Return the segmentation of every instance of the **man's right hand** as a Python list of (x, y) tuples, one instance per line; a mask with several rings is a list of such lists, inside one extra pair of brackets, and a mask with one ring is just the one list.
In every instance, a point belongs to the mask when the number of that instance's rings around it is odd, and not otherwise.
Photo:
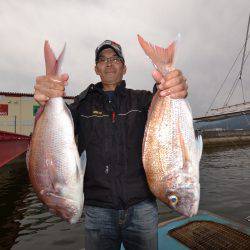
[(68, 74), (63, 74), (59, 76), (53, 76), (49, 75), (45, 76), (40, 76), (36, 78), (36, 83), (34, 87), (35, 90), (34, 95), (34, 99), (42, 106), (44, 106), (49, 99), (53, 97), (61, 97), (65, 95), (65, 86), (68, 84), (67, 81), (69, 77)]

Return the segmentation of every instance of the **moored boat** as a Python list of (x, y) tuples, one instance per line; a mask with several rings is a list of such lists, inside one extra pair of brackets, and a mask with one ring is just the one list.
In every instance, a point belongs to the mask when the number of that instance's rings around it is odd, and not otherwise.
[(206, 211), (200, 211), (197, 215), (190, 218), (181, 217), (163, 222), (159, 224), (158, 233), (159, 250), (168, 250), (201, 249), (250, 249), (250, 228), (222, 217)]
[[(250, 227), (237, 223), (207, 211), (200, 210), (198, 214), (189, 218), (182, 216), (159, 223), (158, 228), (158, 250), (175, 250), (198, 249), (208, 250), (213, 249), (229, 249), (231, 250), (250, 249)], [(124, 250), (123, 245), (120, 250)]]
[(4, 131), (0, 131), (0, 168), (12, 160), (23, 154), (27, 150), (30, 139), (30, 137), (28, 136)]

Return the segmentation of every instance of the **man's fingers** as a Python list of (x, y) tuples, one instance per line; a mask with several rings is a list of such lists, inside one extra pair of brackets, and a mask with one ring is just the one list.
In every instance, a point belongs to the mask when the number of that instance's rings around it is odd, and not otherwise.
[(48, 86), (50, 89), (64, 91), (65, 90), (65, 86), (60, 83), (53, 82), (49, 85)]
[(64, 91), (65, 89), (64, 85), (60, 84), (62, 83), (48, 82), (39, 82), (39, 84), (37, 84), (34, 86), (35, 90), (36, 90), (43, 93), (43, 92), (45, 89), (50, 90), (55, 90)]
[(187, 92), (188, 91), (184, 90), (176, 93), (171, 94), (170, 97), (174, 99), (182, 99), (187, 97)]
[(61, 75), (60, 76), (61, 80), (63, 81), (67, 81), (69, 79), (69, 75), (65, 73)]
[[(163, 84), (163, 91), (162, 89), (159, 93), (160, 96), (165, 96), (169, 95), (173, 98), (184, 98), (187, 96), (187, 92), (188, 86), (185, 79), (179, 79), (175, 78), (176, 80), (173, 79), (168, 82), (170, 82), (169, 85), (166, 84), (168, 83)], [(158, 88), (160, 89), (160, 85)], [(168, 86), (172, 86), (170, 87), (166, 87)]]
[[(176, 69), (175, 69), (171, 71), (167, 74), (167, 75), (163, 77), (163, 76), (159, 71), (155, 70), (152, 73), (152, 75), (156, 82), (159, 83), (163, 81), (167, 81), (179, 76), (182, 76), (182, 72), (180, 70)], [(164, 80), (161, 79), (163, 78)]]
[(185, 98), (187, 95), (187, 89), (186, 85), (180, 84), (178, 85), (177, 85), (168, 89), (166, 89), (162, 91), (159, 92), (160, 97), (161, 96), (165, 96), (170, 95), (170, 97), (175, 99), (178, 98)]
[(36, 94), (35, 92), (34, 97), (34, 99), (42, 106), (44, 106), (49, 99), (50, 98), (42, 94)]
[(161, 90), (171, 89), (173, 87), (179, 85), (183, 85), (184, 87), (186, 79), (182, 76), (177, 76), (179, 77), (172, 78), (171, 80), (165, 81), (162, 83), (158, 85), (158, 89)]
[(152, 72), (152, 75), (155, 81), (159, 84), (165, 82), (165, 81), (162, 75), (159, 71), (155, 70)]
[(46, 76), (46, 80), (48, 81), (52, 81), (52, 82), (61, 84), (62, 85), (67, 85), (67, 81), (69, 77), (68, 76), (67, 74), (62, 74), (64, 75), (56, 76)]
[(44, 95), (39, 93), (37, 95), (35, 92), (34, 96), (35, 100), (40, 101), (45, 101), (49, 100), (49, 97), (48, 97)]
[(183, 76), (181, 71), (177, 69), (174, 70), (170, 72), (164, 77), (161, 74), (161, 73), (156, 70), (153, 71), (152, 75), (154, 79), (157, 83), (157, 88), (160, 90), (165, 90), (170, 88), (176, 85), (180, 84), (184, 84), (186, 82), (186, 78)]
[(66, 96), (65, 95), (65, 85), (67, 85), (67, 81), (69, 77), (68, 74), (61, 74), (63, 75), (55, 76), (48, 75), (44, 76), (40, 76), (36, 77), (36, 83), (34, 87), (35, 91), (34, 95), (34, 99), (41, 105), (43, 106), (49, 99), (49, 98)]
[(50, 98), (55, 97), (65, 96), (64, 95), (64, 89), (60, 90), (60, 89), (49, 88), (44, 86), (42, 86), (39, 88), (39, 92), (44, 95)]
[(183, 90), (175, 92), (169, 92), (169, 90), (163, 90), (165, 91), (160, 91), (159, 94), (159, 96), (163, 97), (171, 95), (170, 96), (171, 98), (176, 99), (186, 98), (187, 94), (187, 90)]
[(162, 74), (156, 70), (152, 71), (152, 75), (157, 84), (158, 91), (159, 90), (160, 90), (158, 94), (162, 97), (167, 96), (169, 96), (174, 99), (185, 98), (187, 95), (187, 88), (188, 90), (187, 80), (183, 75), (181, 71), (177, 69), (170, 71), (166, 76), (162, 76)]
[(177, 77), (182, 76), (182, 72), (180, 70), (176, 69), (175, 69), (171, 71), (164, 77), (165, 81), (168, 81), (172, 79)]
[(41, 84), (45, 82), (50, 82), (57, 83), (63, 85), (67, 85), (67, 81), (69, 77), (68, 74), (63, 74), (59, 76), (49, 76), (51, 75), (45, 76), (40, 76), (36, 77), (36, 84)]
[(35, 89), (35, 94), (40, 94), (46, 96), (50, 98), (53, 97), (64, 96), (65, 94), (65, 85), (68, 83), (62, 80), (68, 80), (68, 75), (66, 74), (64, 74), (60, 76), (40, 76), (36, 78), (36, 83), (34, 87)]

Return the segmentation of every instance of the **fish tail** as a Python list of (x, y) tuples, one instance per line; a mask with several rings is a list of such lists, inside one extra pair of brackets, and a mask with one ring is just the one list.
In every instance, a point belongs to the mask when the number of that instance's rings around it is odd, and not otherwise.
[(176, 50), (176, 46), (180, 36), (179, 34), (176, 39), (172, 42), (171, 42), (169, 46), (165, 48), (163, 48), (157, 45), (154, 45), (150, 43), (145, 40), (138, 34), (137, 37), (138, 37), (138, 41), (140, 44), (145, 53), (151, 60), (156, 69), (160, 71), (163, 75), (165, 75), (170, 71), (173, 69), (174, 59)]
[(54, 75), (59, 74), (60, 68), (61, 70), (61, 65), (64, 57), (66, 45), (66, 43), (65, 43), (62, 51), (58, 57), (57, 60), (54, 53), (50, 46), (49, 42), (46, 39), (44, 46), (44, 54), (46, 70), (46, 75)]
[(44, 53), (45, 63), (46, 71), (46, 75), (54, 75), (56, 72), (55, 73), (56, 58), (54, 53), (51, 48), (49, 43), (47, 39), (44, 44)]

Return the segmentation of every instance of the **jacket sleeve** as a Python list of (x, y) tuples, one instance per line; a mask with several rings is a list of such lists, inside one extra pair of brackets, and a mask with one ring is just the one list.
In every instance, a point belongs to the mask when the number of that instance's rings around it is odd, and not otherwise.
[(153, 88), (153, 93), (149, 91), (144, 91), (146, 90), (141, 91), (141, 97), (140, 95), (141, 105), (144, 111), (145, 110), (147, 112), (150, 106), (152, 99), (154, 95), (157, 92), (156, 83)]
[(153, 95), (152, 92), (143, 90), (144, 91), (141, 91), (139, 98), (140, 106), (141, 106), (143, 111), (148, 112), (148, 110), (150, 106), (152, 99)]
[(78, 95), (75, 98), (73, 103), (69, 105), (67, 105), (70, 111), (73, 118), (75, 133), (75, 135), (78, 135), (79, 131), (78, 124), (79, 126), (79, 113), (78, 108), (80, 104), (81, 101), (84, 100), (84, 99), (88, 93), (89, 89), (94, 85), (92, 84), (90, 84), (87, 88)]
[(78, 122), (79, 116), (78, 107), (79, 103), (77, 99), (75, 99), (74, 102), (68, 105), (67, 105), (71, 113), (73, 119), (74, 125), (75, 135), (79, 134), (78, 133)]

